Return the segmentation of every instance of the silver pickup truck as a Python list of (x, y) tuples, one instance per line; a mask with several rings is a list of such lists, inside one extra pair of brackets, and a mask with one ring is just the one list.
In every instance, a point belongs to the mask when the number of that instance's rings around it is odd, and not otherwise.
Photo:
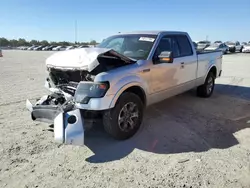
[(222, 69), (222, 51), (201, 51), (197, 52), (190, 37), (186, 32), (166, 31), (147, 31), (141, 32), (120, 33), (107, 38), (95, 48), (85, 48), (55, 53), (46, 60), (46, 64), (48, 75), (46, 79), (45, 86), (52, 94), (44, 96), (33, 105), (27, 99), (26, 106), (31, 112), (32, 120), (49, 121), (54, 123), (54, 136), (57, 141), (65, 144), (84, 145), (84, 132), (97, 118), (101, 118), (105, 129), (112, 137), (121, 140), (127, 139), (133, 136), (138, 130), (142, 123), (145, 108), (153, 104), (168, 98), (192, 89), (197, 87), (197, 95), (201, 97), (209, 97), (213, 94), (215, 79), (221, 75)]

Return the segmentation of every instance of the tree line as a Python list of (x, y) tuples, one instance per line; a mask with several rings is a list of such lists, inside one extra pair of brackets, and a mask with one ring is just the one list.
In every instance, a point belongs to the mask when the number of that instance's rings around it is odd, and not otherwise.
[(53, 41), (49, 42), (46, 40), (38, 41), (40, 40), (34, 40), (28, 41), (22, 38), (17, 39), (19, 40), (13, 39), (9, 40), (5, 38), (1, 37), (3, 38), (0, 38), (0, 46), (5, 47), (15, 47), (24, 46), (41, 45), (53, 45), (62, 46), (79, 45), (95, 45), (99, 44), (94, 40), (89, 41), (91, 42), (78, 42), (74, 43), (65, 41), (57, 42)]

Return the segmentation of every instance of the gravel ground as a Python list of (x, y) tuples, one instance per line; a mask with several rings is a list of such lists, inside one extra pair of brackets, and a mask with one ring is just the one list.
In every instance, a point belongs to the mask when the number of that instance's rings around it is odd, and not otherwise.
[(105, 134), (101, 126), (95, 128), (86, 135), (86, 147), (65, 146), (54, 143), (52, 130), (46, 123), (32, 122), (29, 112), (25, 108), (25, 102), (26, 98), (34, 99), (44, 94), (45, 60), (52, 52), (8, 51), (3, 51), (4, 58), (0, 58), (0, 141), (1, 145), (0, 152), (0, 187), (19, 188), (41, 187), (45, 188), (60, 187), (129, 187), (192, 187), (235, 188), (241, 187), (250, 188), (250, 123), (246, 123), (250, 118), (250, 54), (228, 54), (223, 57), (223, 75), (217, 82), (214, 95), (208, 99), (197, 98), (193, 91), (174, 97), (156, 105), (150, 107), (147, 111), (142, 128), (136, 136), (126, 141), (115, 141)]

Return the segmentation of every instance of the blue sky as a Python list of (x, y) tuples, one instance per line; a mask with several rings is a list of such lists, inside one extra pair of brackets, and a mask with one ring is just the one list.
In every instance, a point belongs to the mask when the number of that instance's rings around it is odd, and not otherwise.
[(201, 40), (205, 39), (207, 34), (209, 40), (229, 40), (250, 41), (250, 0), (208, 0), (206, 1), (198, 0), (105, 0), (1, 0), (0, 5), (0, 37), (13, 38), (24, 38), (28, 40), (35, 39), (40, 40), (45, 39), (49, 41), (59, 41), (63, 40), (70, 41), (75, 41), (75, 20), (77, 20), (77, 41), (89, 41), (93, 39), (100, 41), (104, 38), (120, 31), (147, 30), (179, 30), (189, 32), (193, 40)]

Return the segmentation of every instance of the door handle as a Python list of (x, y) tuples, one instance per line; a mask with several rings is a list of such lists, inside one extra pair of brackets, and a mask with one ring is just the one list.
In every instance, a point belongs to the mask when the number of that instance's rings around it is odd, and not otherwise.
[(150, 69), (145, 69), (143, 70), (141, 71), (143, 72), (150, 72)]
[(181, 62), (181, 69), (184, 68), (184, 62)]

